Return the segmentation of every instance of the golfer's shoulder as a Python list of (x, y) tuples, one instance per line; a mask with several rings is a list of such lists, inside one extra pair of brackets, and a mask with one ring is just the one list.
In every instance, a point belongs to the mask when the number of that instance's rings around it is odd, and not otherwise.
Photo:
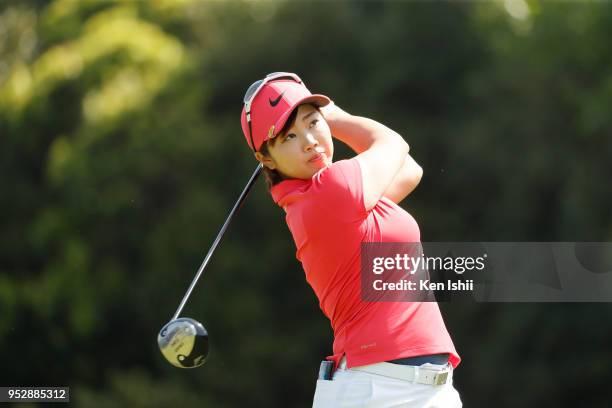
[(340, 160), (333, 163), (320, 171), (313, 176), (313, 182), (314, 184), (324, 188), (335, 189), (333, 188), (344, 189), (349, 188), (361, 184), (361, 171), (359, 161), (355, 158), (350, 159)]
[(323, 169), (313, 176), (313, 190), (317, 200), (323, 200), (328, 208), (336, 213), (340, 210), (352, 213), (356, 211), (360, 213), (365, 213), (365, 209), (363, 201), (363, 191), (360, 166), (358, 161), (354, 158), (351, 159), (338, 161)]

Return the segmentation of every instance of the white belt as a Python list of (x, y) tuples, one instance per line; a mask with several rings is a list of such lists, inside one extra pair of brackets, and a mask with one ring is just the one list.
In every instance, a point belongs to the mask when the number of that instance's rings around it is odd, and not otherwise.
[(444, 366), (429, 364), (427, 363), (420, 366), (401, 365), (391, 363), (384, 362), (370, 365), (350, 368), (350, 370), (359, 371), (391, 378), (397, 379), (429, 385), (442, 385), (450, 382), (452, 378), (452, 366), (448, 364)]

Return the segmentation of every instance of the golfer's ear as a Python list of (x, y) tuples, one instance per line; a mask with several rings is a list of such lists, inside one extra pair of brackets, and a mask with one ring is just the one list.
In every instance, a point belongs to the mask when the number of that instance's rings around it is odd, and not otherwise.
[(255, 152), (254, 154), (256, 159), (260, 162), (266, 167), (272, 170), (276, 169), (276, 164), (272, 158), (264, 155), (260, 152)]

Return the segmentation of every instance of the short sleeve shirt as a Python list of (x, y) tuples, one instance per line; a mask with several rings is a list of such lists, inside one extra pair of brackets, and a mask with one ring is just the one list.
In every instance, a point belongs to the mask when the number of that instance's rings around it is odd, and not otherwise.
[(365, 302), (360, 297), (360, 251), (362, 242), (420, 242), (419, 226), (410, 214), (384, 196), (371, 211), (365, 210), (361, 169), (358, 159), (336, 161), (318, 172), (310, 180), (290, 179), (273, 186), (271, 191), (274, 201), (285, 210), (287, 224), (295, 242), (297, 259), (302, 263), (306, 278), (318, 298), (320, 307), (331, 323), (334, 333), (333, 359), (336, 363), (345, 354), (348, 367), (360, 366), (399, 358), (430, 354), (449, 353), (451, 365), (456, 366), (460, 360), (445, 326), (437, 302)]

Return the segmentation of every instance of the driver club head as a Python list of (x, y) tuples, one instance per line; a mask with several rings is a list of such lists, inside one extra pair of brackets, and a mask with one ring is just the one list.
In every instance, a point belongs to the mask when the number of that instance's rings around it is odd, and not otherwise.
[(209, 348), (209, 344), (208, 333), (202, 324), (193, 319), (184, 317), (172, 320), (165, 325), (161, 330), (158, 336), (158, 343), (160, 350), (166, 359), (173, 365), (179, 368), (195, 368), (204, 364), (208, 356)]

